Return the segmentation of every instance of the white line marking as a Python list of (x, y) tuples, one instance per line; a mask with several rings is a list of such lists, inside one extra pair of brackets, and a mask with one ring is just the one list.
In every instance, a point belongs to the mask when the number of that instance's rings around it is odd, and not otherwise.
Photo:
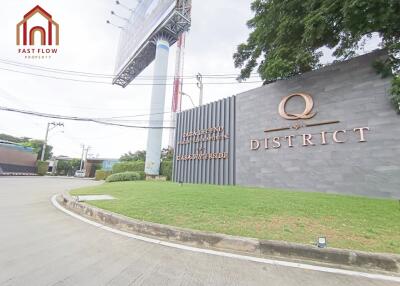
[(292, 262), (283, 261), (242, 255), (212, 250), (193, 247), (164, 241), (141, 236), (118, 230), (112, 228), (99, 223), (94, 222), (66, 209), (59, 204), (56, 199), (57, 195), (54, 195), (51, 199), (52, 204), (58, 209), (71, 216), (91, 225), (110, 232), (141, 241), (162, 245), (168, 247), (195, 252), (243, 260), (279, 266), (303, 269), (306, 270), (316, 271), (335, 274), (339, 274), (358, 277), (396, 282), (400, 282), (400, 277), (396, 276), (390, 276), (379, 274), (374, 274), (326, 267)]

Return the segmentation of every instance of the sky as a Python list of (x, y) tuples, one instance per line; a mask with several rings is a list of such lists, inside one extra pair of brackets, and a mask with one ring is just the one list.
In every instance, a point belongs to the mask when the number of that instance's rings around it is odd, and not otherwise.
[[(123, 17), (129, 17), (129, 11), (115, 4), (114, 0), (26, 0), (22, 1), (2, 0), (2, 8), (0, 12), (1, 25), (0, 50), (0, 106), (29, 110), (45, 113), (96, 118), (146, 114), (150, 113), (151, 81), (135, 80), (133, 84), (145, 83), (149, 85), (131, 85), (124, 89), (110, 84), (85, 83), (52, 79), (11, 72), (10, 69), (28, 72), (33, 71), (5, 64), (2, 60), (9, 60), (52, 68), (104, 74), (114, 74), (120, 29), (106, 23), (106, 19), (117, 25), (123, 25), (124, 21), (110, 14), (113, 11)], [(238, 74), (239, 70), (234, 68), (232, 56), (238, 44), (246, 41), (249, 31), (245, 23), (253, 16), (250, 7), (251, 0), (193, 0), (192, 15), (192, 25), (186, 40), (184, 75), (207, 74)], [(90, 123), (62, 120), (64, 128), (59, 127), (50, 131), (48, 143), (54, 147), (53, 154), (80, 157), (82, 145), (90, 146), (89, 157), (118, 158), (125, 152), (146, 149), (147, 130), (107, 126)], [(27, 59), (18, 52), (15, 40), (16, 25), (30, 9), (39, 4), (52, 15), (54, 20), (60, 24), (60, 43), (57, 54), (50, 59)], [(34, 117), (0, 110), (0, 133), (39, 139), (44, 139), (47, 123), (58, 120)], [(238, 83), (233, 79), (227, 80), (230, 84), (208, 84), (214, 80), (204, 80), (204, 103), (211, 102), (261, 86), (258, 77), (250, 79), (258, 83)], [(193, 80), (187, 80), (183, 87), (183, 91), (191, 96), (194, 102), (198, 102), (199, 91)], [(174, 75), (175, 45), (170, 50), (168, 75)], [(172, 86), (168, 85), (166, 95), (165, 113), (171, 109)], [(149, 65), (140, 76), (153, 76), (153, 65)], [(192, 104), (188, 97), (183, 97), (183, 109), (191, 108)], [(129, 0), (119, 1), (129, 7), (135, 7), (137, 1)], [(163, 132), (163, 146), (168, 147), (168, 129)], [(145, 122), (132, 121), (123, 123), (144, 126)], [(165, 125), (171, 125), (170, 114), (165, 114)], [(147, 117), (139, 117), (134, 120), (147, 120)], [(330, 61), (329, 56), (324, 56), (323, 61)]]

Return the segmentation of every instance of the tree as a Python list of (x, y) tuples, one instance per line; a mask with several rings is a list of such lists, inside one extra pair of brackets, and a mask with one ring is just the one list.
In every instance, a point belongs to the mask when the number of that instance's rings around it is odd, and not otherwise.
[[(21, 143), (23, 146), (33, 148), (33, 150), (36, 154), (37, 152), (37, 159), (39, 160), (41, 157), (41, 155), (43, 147), (43, 142), (45, 141), (41, 140), (31, 139), (31, 140), (24, 142)], [(50, 159), (53, 155), (52, 151), (53, 147), (50, 145), (46, 145), (45, 155), (44, 156), (44, 160), (46, 160)]]
[(57, 174), (60, 175), (73, 176), (76, 170), (78, 170), (80, 167), (80, 159), (73, 159), (71, 160), (59, 160), (58, 159), (56, 171), (57, 169)]
[(383, 76), (393, 74), (392, 101), (400, 111), (400, 1), (396, 0), (283, 0), (279, 1), (269, 0), (256, 0), (251, 3), (251, 8), (255, 14), (253, 18), (248, 21), (248, 26), (252, 31), (249, 36), (246, 43), (240, 44), (234, 56), (234, 66), (241, 69), (239, 80), (246, 80), (256, 68), (262, 79), (267, 83), (309, 71), (319, 67), (322, 54), (319, 49), (325, 46), (333, 50), (333, 55), (339, 60), (345, 60), (355, 55), (355, 51), (365, 43), (365, 39), (372, 37), (373, 32), (379, 34), (382, 48), (388, 49), (389, 59), (374, 65)]
[(120, 157), (120, 161), (126, 162), (129, 161), (145, 161), (146, 155), (146, 151), (137, 151), (134, 153), (130, 152), (126, 153)]
[[(32, 148), (34, 153), (37, 153), (37, 157), (38, 161), (41, 158), (41, 154), (43, 146), (43, 140), (40, 140), (32, 139), (28, 137), (16, 137), (11, 135), (5, 134), (0, 134), (0, 139), (12, 142), (19, 144), (23, 146)], [(45, 153), (44, 160), (46, 160), (50, 159), (53, 155), (52, 151), (53, 147), (50, 145), (46, 145), (46, 149)]]
[[(137, 161), (145, 161), (146, 157), (146, 151), (137, 151), (134, 153), (130, 152), (126, 153), (120, 157), (120, 161), (122, 162)], [(172, 160), (173, 156), (173, 149), (168, 148), (164, 148), (161, 152), (161, 160)]]
[(20, 143), (25, 142), (30, 140), (30, 138), (26, 137), (18, 138), (20, 137), (15, 137), (11, 135), (5, 134), (1, 133), (3, 134), (0, 134), (0, 140), (11, 141), (9, 142)]
[(161, 152), (161, 161), (171, 161), (173, 160), (173, 156), (174, 152), (172, 148), (163, 148)]

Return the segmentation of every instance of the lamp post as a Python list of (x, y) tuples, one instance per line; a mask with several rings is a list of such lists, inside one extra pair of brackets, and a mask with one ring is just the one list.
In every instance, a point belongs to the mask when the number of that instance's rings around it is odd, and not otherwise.
[(180, 91), (181, 94), (187, 96), (190, 100), (193, 106), (193, 107), (197, 107), (196, 106), (191, 96), (188, 94), (182, 91), (181, 93)]

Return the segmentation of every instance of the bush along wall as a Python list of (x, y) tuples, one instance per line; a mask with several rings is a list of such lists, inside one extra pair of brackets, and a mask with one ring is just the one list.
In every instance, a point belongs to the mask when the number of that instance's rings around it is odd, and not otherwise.
[(160, 175), (166, 177), (168, 181), (170, 181), (172, 176), (172, 171), (173, 161), (169, 160), (165, 160), (161, 162), (160, 169)]
[[(112, 174), (116, 174), (126, 172), (135, 172), (139, 174), (140, 176), (140, 180), (144, 180), (146, 176), (144, 171), (145, 167), (145, 162), (143, 161), (130, 161), (128, 162), (122, 162), (114, 164), (112, 168)], [(161, 162), (160, 169), (160, 175), (165, 177), (168, 179), (166, 180), (171, 180), (172, 176), (172, 167), (173, 163), (172, 160), (164, 160)], [(100, 173), (99, 175), (100, 177), (104, 174)], [(96, 178), (97, 180), (97, 176), (96, 174)]]
[(37, 161), (37, 174), (41, 176), (47, 175), (46, 174), (48, 170), (49, 164), (49, 162), (41, 161)]
[(140, 176), (139, 172), (121, 172), (123, 173), (118, 173), (110, 175), (106, 180), (106, 182), (114, 182), (129, 181), (133, 181), (140, 180), (141, 178), (141, 174)]
[(114, 164), (112, 168), (112, 172), (113, 174), (125, 172), (144, 172), (145, 164), (145, 162), (143, 161), (132, 161), (130, 162), (123, 162)]
[(100, 170), (96, 170), (95, 176), (95, 180), (97, 181), (102, 180), (106, 180), (108, 176), (110, 176), (112, 173), (112, 171)]

